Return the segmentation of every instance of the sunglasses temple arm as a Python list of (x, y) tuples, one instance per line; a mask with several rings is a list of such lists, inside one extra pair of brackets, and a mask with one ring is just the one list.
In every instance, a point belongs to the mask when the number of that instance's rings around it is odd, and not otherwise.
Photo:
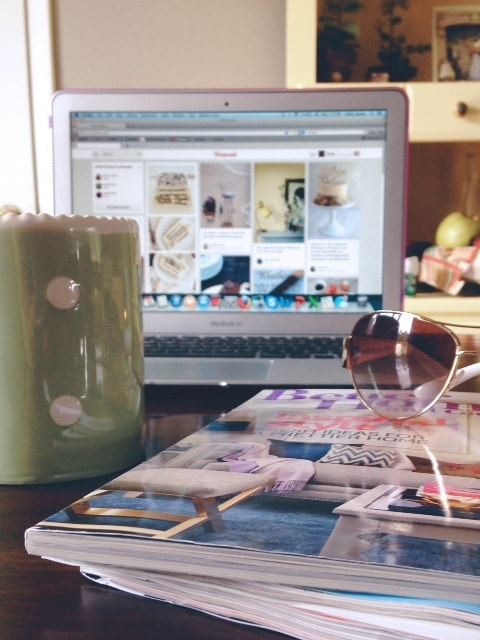
[(449, 386), (449, 390), (468, 380), (476, 376), (480, 376), (480, 362), (463, 367), (457, 370), (457, 371)]
[[(460, 368), (456, 373), (449, 385), (447, 389), (452, 389), (464, 382), (476, 376), (480, 375), (480, 362)], [(430, 398), (442, 393), (443, 382), (441, 378), (432, 380), (416, 388), (414, 392), (415, 396), (419, 398)]]

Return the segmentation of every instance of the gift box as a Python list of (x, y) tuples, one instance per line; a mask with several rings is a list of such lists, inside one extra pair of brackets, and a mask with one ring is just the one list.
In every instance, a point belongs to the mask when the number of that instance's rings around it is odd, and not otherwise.
[(458, 295), (468, 282), (480, 285), (480, 248), (475, 246), (467, 246), (451, 248), (432, 246), (425, 250), (421, 258), (418, 280), (451, 295)]

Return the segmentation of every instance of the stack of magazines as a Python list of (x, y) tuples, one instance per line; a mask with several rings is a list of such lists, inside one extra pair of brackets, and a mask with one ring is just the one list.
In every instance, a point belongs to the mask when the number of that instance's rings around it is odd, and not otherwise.
[(365, 408), (353, 391), (342, 389), (268, 389), (229, 412), (26, 531), (27, 552), (56, 561), (76, 565), (87, 579), (137, 595), (174, 603), (247, 624), (272, 629), (302, 640), (325, 638), (478, 639), (480, 631), (480, 407), (474, 394), (449, 392), (426, 414), (397, 423), (376, 415)]

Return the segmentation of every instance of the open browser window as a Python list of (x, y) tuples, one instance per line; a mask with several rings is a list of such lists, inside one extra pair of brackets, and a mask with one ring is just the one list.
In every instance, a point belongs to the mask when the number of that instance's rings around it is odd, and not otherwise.
[(385, 192), (385, 155), (387, 111), (382, 109), (362, 110), (262, 111), (210, 112), (80, 111), (71, 113), (73, 211), (134, 217), (141, 228), (144, 305), (150, 309), (172, 310), (191, 309), (259, 312), (276, 309), (291, 312), (313, 312), (377, 307), (382, 293), (382, 276)]

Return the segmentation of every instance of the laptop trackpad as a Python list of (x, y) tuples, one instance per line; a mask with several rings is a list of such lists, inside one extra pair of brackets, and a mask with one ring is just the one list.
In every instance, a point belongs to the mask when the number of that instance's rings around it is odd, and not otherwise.
[(217, 384), (223, 382), (247, 382), (267, 380), (273, 364), (273, 360), (222, 360), (179, 358), (145, 358), (145, 384), (166, 383), (212, 383)]

